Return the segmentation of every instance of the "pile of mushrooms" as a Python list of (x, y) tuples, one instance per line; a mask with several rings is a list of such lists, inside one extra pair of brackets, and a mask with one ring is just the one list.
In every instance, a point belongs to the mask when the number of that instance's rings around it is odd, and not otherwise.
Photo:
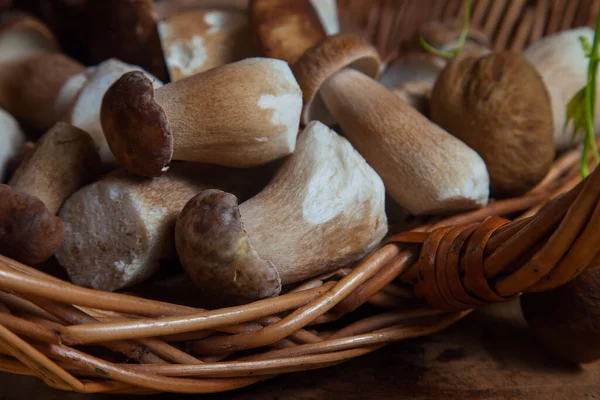
[[(490, 51), (490, 37), (471, 29), (463, 53), (449, 61), (409, 46), (401, 56), (384, 67), (375, 48), (358, 35), (339, 32), (335, 0), (180, 0), (98, 1), (84, 0), (76, 2), (59, 1), (26, 8), (53, 28), (28, 14), (7, 14), (0, 26), (0, 215), (0, 253), (34, 266), (54, 257), (75, 284), (107, 291), (123, 290), (155, 276), (165, 261), (178, 261), (196, 286), (199, 303), (231, 305), (279, 295), (288, 285), (353, 264), (380, 244), (387, 234), (386, 195), (405, 212), (414, 215), (440, 215), (485, 206), (491, 198), (518, 196), (529, 191), (546, 176), (557, 154), (570, 146), (571, 131), (563, 129), (567, 102), (585, 82), (586, 60), (576, 38), (594, 34), (586, 28), (564, 32), (536, 42), (522, 54)], [(454, 23), (429, 23), (419, 31), (433, 47), (447, 51), (455, 46), (461, 25)], [(534, 315), (539, 296), (522, 301), (530, 322), (550, 348), (562, 342), (544, 338), (547, 322)], [(579, 333), (590, 343), (598, 337), (598, 330), (586, 325)], [(583, 278), (584, 287), (597, 287), (596, 275)], [(564, 295), (576, 303), (577, 287)], [(573, 360), (588, 360), (579, 349)]]

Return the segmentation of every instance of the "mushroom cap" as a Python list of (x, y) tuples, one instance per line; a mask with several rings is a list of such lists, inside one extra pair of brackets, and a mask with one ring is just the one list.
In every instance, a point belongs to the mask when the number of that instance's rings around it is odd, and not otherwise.
[(41, 52), (58, 52), (60, 48), (52, 32), (42, 23), (36, 19), (28, 16), (18, 15), (0, 26), (0, 63), (21, 60), (25, 58)]
[(475, 150), (485, 161), (490, 177), (490, 190), (494, 197), (512, 197), (524, 193), (533, 187), (546, 175), (554, 160), (553, 119), (548, 92), (544, 83), (532, 64), (519, 54), (510, 52), (497, 52), (478, 58), (470, 56), (460, 57), (451, 61), (440, 75), (431, 94), (430, 111), (432, 120)]
[(206, 190), (193, 197), (186, 205), (177, 220), (175, 234), (176, 246), (181, 262), (191, 278), (198, 286), (202, 292), (203, 297), (221, 297), (226, 303), (240, 303), (278, 295), (282, 289), (279, 274), (271, 262), (262, 258), (250, 244), (248, 235), (244, 229), (237, 199), (234, 195), (218, 190)]
[(249, 7), (251, 25), (260, 54), (267, 57), (283, 60), (292, 65), (311, 47), (325, 37), (326, 33), (315, 9), (309, 0), (298, 0), (294, 1), (282, 0), (251, 0)]
[(521, 308), (530, 328), (537, 339), (551, 351), (563, 359), (577, 363), (589, 363), (600, 359), (600, 268), (596, 267), (585, 271), (576, 279), (563, 286), (549, 291), (524, 294), (521, 298)]
[(254, 51), (248, 24), (248, 17), (242, 11), (228, 10), (203, 10), (199, 9), (181, 13), (159, 22), (159, 32), (167, 66), (171, 81), (176, 81), (195, 74), (203, 72), (212, 68), (252, 56)]
[(43, 202), (34, 196), (19, 192), (7, 185), (0, 184), (0, 253), (21, 262), (32, 265), (38, 264), (48, 259), (56, 252), (63, 242), (65, 237), (65, 228), (62, 220), (58, 218), (47, 210)]
[(342, 33), (337, 35), (327, 37), (310, 49), (293, 65), (292, 69), (303, 92), (304, 106), (302, 114), (302, 123), (306, 124), (312, 120), (318, 120), (331, 126), (335, 122), (318, 94), (322, 84), (335, 73), (345, 68), (351, 68), (359, 71), (373, 78), (377, 78), (381, 62), (377, 50), (364, 39), (354, 33)]
[(119, 162), (130, 171), (140, 176), (159, 176), (170, 162), (173, 154), (173, 141), (167, 115), (159, 104), (155, 101), (154, 88), (151, 80), (142, 71), (133, 71), (125, 74), (110, 87), (103, 97), (100, 118), (103, 131), (112, 152)]
[[(139, 67), (124, 63), (116, 59), (109, 59), (92, 68), (88, 68), (85, 73), (76, 76), (85, 81), (80, 89), (76, 99), (70, 106), (70, 110), (66, 116), (66, 120), (72, 125), (85, 131), (90, 134), (99, 149), (100, 156), (104, 164), (110, 165), (115, 163), (116, 161), (106, 141), (100, 120), (100, 112), (102, 100), (104, 95), (110, 86), (124, 74), (131, 71), (141, 71), (145, 73), (152, 82), (154, 88), (156, 89), (162, 86), (162, 82)], [(78, 83), (69, 81), (66, 85), (71, 84), (74, 86)]]

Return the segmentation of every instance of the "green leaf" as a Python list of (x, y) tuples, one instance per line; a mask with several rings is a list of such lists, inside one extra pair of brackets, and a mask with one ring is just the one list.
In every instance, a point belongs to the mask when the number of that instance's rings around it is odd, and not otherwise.
[(586, 103), (587, 99), (586, 92), (586, 87), (581, 88), (569, 102), (567, 106), (567, 113), (564, 128), (565, 131), (572, 122), (573, 128), (572, 140), (575, 140), (578, 135), (586, 132)]

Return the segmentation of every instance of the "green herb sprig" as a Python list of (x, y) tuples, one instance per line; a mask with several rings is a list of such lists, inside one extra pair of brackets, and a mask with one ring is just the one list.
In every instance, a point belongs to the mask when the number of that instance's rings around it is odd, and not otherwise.
[(597, 16), (594, 39), (591, 45), (588, 39), (582, 36), (579, 38), (583, 48), (585, 55), (589, 60), (586, 85), (571, 99), (567, 106), (567, 118), (564, 128), (566, 129), (569, 123), (573, 122), (573, 139), (582, 132), (585, 136), (583, 146), (580, 168), (583, 179), (589, 175), (589, 150), (591, 149), (596, 164), (600, 163), (600, 157), (595, 139), (594, 124), (594, 118), (596, 95), (596, 80), (600, 56), (598, 51), (600, 43), (600, 11)]
[(442, 51), (432, 46), (425, 40), (424, 36), (420, 35), (420, 43), (423, 48), (429, 52), (433, 54), (441, 57), (450, 59), (455, 57), (459, 55), (462, 48), (466, 41), (468, 35), (470, 24), (471, 18), (472, 0), (466, 0), (465, 15), (465, 19), (459, 39), (458, 39), (456, 48), (451, 51)]

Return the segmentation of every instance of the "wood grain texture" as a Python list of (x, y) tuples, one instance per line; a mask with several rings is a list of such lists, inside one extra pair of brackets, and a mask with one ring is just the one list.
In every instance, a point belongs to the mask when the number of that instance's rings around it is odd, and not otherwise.
[[(478, 311), (446, 331), (429, 337), (395, 344), (369, 355), (338, 366), (316, 371), (293, 374), (237, 391), (218, 395), (202, 396), (207, 400), (236, 400), (277, 399), (303, 400), (341, 398), (348, 399), (415, 399), (419, 400), (447, 398), (474, 399), (594, 399), (600, 397), (600, 363), (579, 367), (562, 361), (549, 354), (532, 338), (520, 313), (518, 301), (507, 304), (490, 306)], [(0, 374), (0, 400), (11, 400), (33, 398), (43, 400), (109, 400), (117, 397), (107, 395), (91, 396), (59, 392), (45, 387), (43, 383), (32, 378)], [(144, 397), (146, 399), (177, 399), (190, 398), (180, 395), (164, 394)], [(118, 396), (122, 400), (128, 397)]]

